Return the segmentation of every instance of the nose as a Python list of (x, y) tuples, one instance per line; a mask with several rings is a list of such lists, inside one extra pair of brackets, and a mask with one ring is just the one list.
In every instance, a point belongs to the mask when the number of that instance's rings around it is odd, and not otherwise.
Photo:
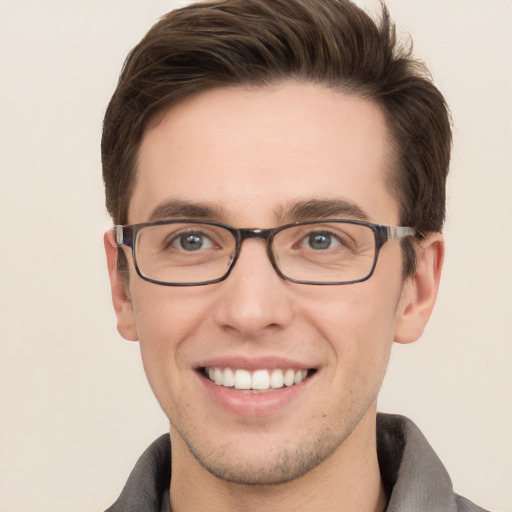
[(265, 240), (255, 238), (244, 240), (237, 262), (230, 275), (223, 282), (219, 283), (219, 298), (214, 305), (216, 322), (225, 330), (235, 331), (243, 337), (252, 337), (263, 331), (270, 329), (282, 329), (289, 325), (293, 317), (293, 284), (281, 278), (273, 267), (267, 255)]

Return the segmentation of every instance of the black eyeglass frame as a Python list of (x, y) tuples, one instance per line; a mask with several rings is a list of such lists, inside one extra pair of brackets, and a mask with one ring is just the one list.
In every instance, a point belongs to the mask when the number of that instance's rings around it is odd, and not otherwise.
[[(173, 219), (122, 226), (118, 225), (113, 227), (118, 248), (125, 246), (131, 249), (134, 264), (137, 274), (144, 280), (156, 284), (166, 286), (199, 286), (218, 283), (226, 279), (235, 265), (240, 253), (243, 241), (252, 238), (260, 238), (266, 241), (267, 255), (274, 269), (280, 277), (293, 283), (311, 285), (347, 285), (366, 281), (373, 275), (381, 248), (387, 241), (402, 239), (411, 236), (418, 238), (424, 238), (423, 234), (414, 228), (399, 226), (387, 226), (359, 220), (337, 219), (319, 219), (292, 223), (269, 229), (249, 228), (237, 228), (224, 224), (212, 221), (192, 219)], [(296, 226), (321, 224), (324, 223), (334, 223), (358, 225), (368, 227), (374, 233), (375, 247), (374, 260), (370, 271), (364, 278), (348, 281), (321, 282), (293, 279), (282, 273), (276, 261), (272, 247), (275, 236), (282, 231)], [(138, 231), (149, 226), (180, 224), (184, 223), (216, 226), (223, 228), (231, 233), (235, 240), (235, 247), (230, 264), (225, 274), (217, 279), (199, 282), (182, 282), (178, 283), (161, 281), (148, 277), (141, 272), (137, 260), (136, 242)]]

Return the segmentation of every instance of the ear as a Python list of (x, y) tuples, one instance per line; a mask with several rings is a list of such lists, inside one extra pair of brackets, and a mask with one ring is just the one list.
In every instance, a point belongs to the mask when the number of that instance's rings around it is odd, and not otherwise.
[(417, 340), (422, 334), (432, 312), (436, 299), (439, 286), (444, 256), (444, 241), (442, 235), (438, 233), (432, 233), (420, 243), (416, 251), (417, 255), (416, 269), (414, 274), (408, 278), (404, 284), (401, 300), (400, 300), (394, 340), (399, 343), (410, 343)]
[(118, 248), (115, 239), (114, 230), (109, 230), (104, 235), (104, 243), (110, 280), (112, 297), (113, 304), (117, 318), (117, 328), (122, 337), (130, 341), (137, 341), (138, 338), (132, 304), (127, 287), (119, 271), (117, 263), (117, 256)]

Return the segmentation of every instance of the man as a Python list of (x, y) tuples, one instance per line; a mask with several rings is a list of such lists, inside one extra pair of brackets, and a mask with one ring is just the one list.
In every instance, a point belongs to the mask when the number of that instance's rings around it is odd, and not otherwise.
[(447, 473), (418, 429), (406, 418), (376, 414), (376, 402), (393, 342), (410, 343), (419, 338), (434, 306), (442, 267), (445, 190), (451, 147), (450, 119), (442, 96), (429, 80), (422, 66), (396, 45), (393, 26), (384, 7), (379, 25), (347, 0), (232, 0), (199, 3), (170, 13), (157, 23), (129, 55), (105, 117), (102, 150), (107, 206), (116, 226), (104, 236), (119, 333), (128, 340), (139, 340), (148, 380), (170, 423), (170, 435), (158, 439), (141, 458), (111, 511), (301, 510), (390, 511), (407, 510), (472, 511), (483, 510), (454, 493)]

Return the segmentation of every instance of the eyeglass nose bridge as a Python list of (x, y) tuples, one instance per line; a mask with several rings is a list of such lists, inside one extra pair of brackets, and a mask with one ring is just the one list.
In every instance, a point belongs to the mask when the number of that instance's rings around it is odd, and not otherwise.
[(241, 228), (239, 229), (235, 229), (237, 241), (235, 252), (230, 266), (228, 274), (232, 271), (239, 257), (243, 242), (248, 239), (258, 238), (263, 240), (266, 242), (267, 256), (270, 261), (272, 266), (279, 276), (287, 279), (282, 273), (278, 266), (272, 247), (272, 242), (275, 235), (280, 229), (278, 228), (271, 229), (249, 228)]
[(239, 244), (241, 244), (244, 240), (252, 238), (260, 238), (266, 240), (268, 243), (272, 238), (274, 234), (275, 229), (246, 228), (245, 228), (240, 229), (236, 229), (239, 235)]

